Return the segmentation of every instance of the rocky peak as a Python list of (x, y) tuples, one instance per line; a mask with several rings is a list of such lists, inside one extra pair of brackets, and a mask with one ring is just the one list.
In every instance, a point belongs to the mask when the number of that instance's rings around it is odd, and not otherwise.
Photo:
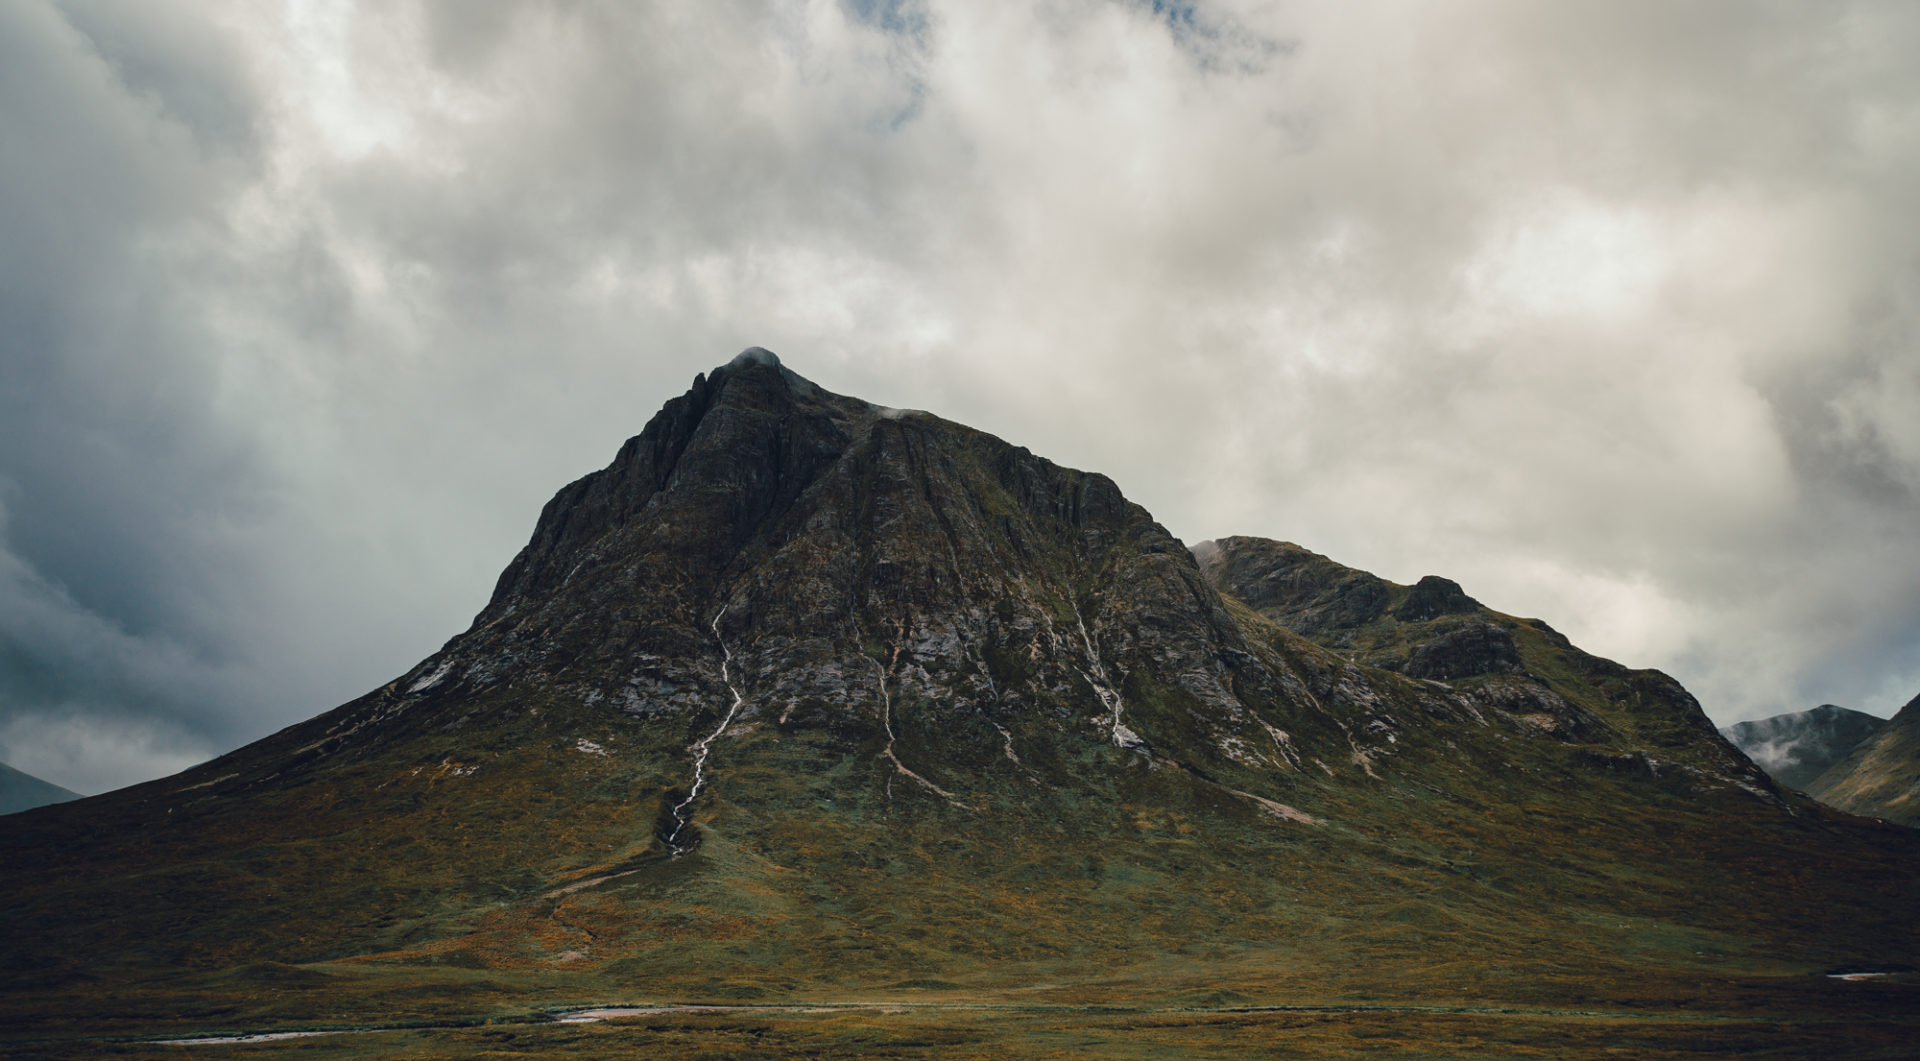
[(1211, 581), (1287, 627), (1307, 635), (1323, 631), (1350, 630), (1374, 622), (1389, 608), (1394, 585), (1367, 572), (1349, 568), (1295, 544), (1241, 536), (1199, 543), (1192, 551)]
[(1672, 679), (1586, 657), (1545, 630), (1484, 608), (1443, 577), (1403, 587), (1287, 543), (1228, 537), (1189, 552), (1105, 476), (1061, 467), (1008, 442), (924, 412), (887, 409), (823, 390), (757, 348), (694, 380), (603, 468), (558, 492), (473, 627), (365, 706), (369, 717), (403, 716), (428, 729), (555, 699), (623, 715), (696, 749), (697, 779), (675, 796), (659, 830), (673, 850), (684, 850), (709, 789), (704, 760), (729, 731), (827, 732), (844, 755), (871, 744), (900, 782), (960, 806), (1007, 764), (1052, 761), (1103, 774), (1091, 749), (1118, 749), (1259, 806), (1320, 797), (1307, 780), (1376, 779), (1389, 762), (1444, 761), (1480, 726), (1634, 763), (1681, 760), (1718, 785), (1750, 786), (1749, 771)]
[(568, 484), (544, 507), (530, 541), (500, 577), (481, 624), (556, 591), (632, 544), (621, 536), (625, 529), (645, 521), (674, 538), (670, 545), (695, 575), (725, 561), (764, 522), (790, 506), (823, 466), (839, 456), (871, 415), (865, 403), (828, 393), (781, 366), (773, 353), (755, 346), (725, 365), (695, 378), (687, 393), (666, 403), (639, 434), (626, 442), (608, 467)]
[(1673, 678), (1656, 671), (1635, 671), (1581, 651), (1541, 621), (1500, 614), (1468, 596), (1454, 580), (1429, 575), (1406, 587), (1339, 564), (1291, 543), (1234, 536), (1202, 544), (1195, 555), (1207, 577), (1221, 591), (1248, 604), (1271, 621), (1359, 664), (1447, 685), (1492, 717), (1505, 717), (1526, 732), (1577, 745), (1637, 749), (1629, 754), (1688, 763), (1690, 767), (1771, 797), (1767, 779), (1717, 733), (1696, 702)]
[(397, 684), (419, 696), (451, 700), (508, 681), (612, 702), (635, 715), (698, 713), (735, 695), (715, 687), (713, 655), (725, 651), (734, 683), (755, 693), (743, 714), (751, 721), (769, 698), (855, 718), (888, 699), (921, 694), (961, 713), (1033, 711), (1055, 719), (1074, 714), (1072, 688), (1101, 690), (1086, 702), (1100, 708), (1077, 722), (1115, 741), (1132, 740), (1120, 685), (1139, 653), (1195, 672), (1185, 683), (1225, 704), (1215, 657), (1248, 653), (1243, 637), (1182, 546), (1104, 475), (1063, 468), (1020, 447), (926, 413), (887, 409), (824, 391), (757, 347), (699, 378), (623, 446), (610, 466), (564, 487), (545, 508), (531, 540), (507, 569), (475, 626)]
[(776, 354), (762, 347), (753, 346), (744, 349), (731, 360), (726, 367), (731, 370), (738, 370), (756, 364), (777, 369), (783, 368), (782, 363)]
[(1433, 619), (1442, 615), (1472, 612), (1480, 608), (1479, 602), (1466, 595), (1457, 582), (1440, 576), (1429, 575), (1423, 577), (1408, 590), (1405, 598), (1395, 611), (1395, 616), (1403, 621), (1418, 622)]
[(1808, 711), (1782, 714), (1763, 719), (1737, 723), (1720, 731), (1780, 784), (1806, 790), (1822, 773), (1848, 755), (1855, 747), (1887, 725), (1885, 719), (1826, 703)]

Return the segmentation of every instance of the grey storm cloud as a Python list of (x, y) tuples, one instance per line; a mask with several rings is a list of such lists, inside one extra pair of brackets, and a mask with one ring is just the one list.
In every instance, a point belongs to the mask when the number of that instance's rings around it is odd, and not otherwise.
[(1920, 500), (1920, 209), (1920, 14), (1904, 3), (1176, 4), (1089, 0), (987, 5), (905, 0), (696, 3), (25, 3), (0, 9), (0, 760), (85, 792), (159, 775), (321, 711), (399, 674), (468, 622), (554, 488), (604, 461), (695, 374), (756, 343), (829, 388), (944, 414), (1113, 477), (1187, 541), (1240, 532), (1286, 538), (1401, 581), (1444, 572), (1499, 609), (1545, 617), (1591, 650), (1678, 675), (1722, 723), (1832, 701), (1887, 713), (1920, 688)]

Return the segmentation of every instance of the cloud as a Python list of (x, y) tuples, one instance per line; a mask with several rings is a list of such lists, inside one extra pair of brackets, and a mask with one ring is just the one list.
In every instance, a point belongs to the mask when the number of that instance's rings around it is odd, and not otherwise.
[[(0, 686), (9, 735), (24, 718), (99, 709), (127, 718), (164, 702), (178, 708), (203, 689), (186, 657), (217, 661), (229, 648), (233, 581), (222, 572), (223, 525), (258, 506), (261, 483), (244, 438), (213, 407), (214, 381), (191, 314), (182, 312), (186, 280), (174, 272), (183, 235), (214, 220), (220, 198), (240, 187), (251, 130), (224, 102), (236, 93), (232, 57), (145, 12), (126, 12), (114, 32), (88, 37), (85, 8), (70, 22), (40, 5), (15, 5), (0, 15), (0, 228), (9, 234), (0, 257), (0, 455), (0, 547)], [(160, 727), (184, 726), (178, 739), (205, 750), (225, 742), (198, 719), (161, 709)], [(50, 775), (78, 789), (102, 779), (84, 768)], [(10, 755), (31, 771), (40, 756), (9, 738)]]
[[(107, 720), (143, 718), (156, 748), (220, 748), (252, 738), (386, 681), (466, 624), (553, 488), (600, 463), (693, 375), (757, 343), (828, 387), (977, 424), (1065, 462), (1104, 470), (1189, 540), (1239, 532), (1285, 537), (1399, 580), (1446, 572), (1497, 608), (1543, 616), (1595, 651), (1674, 671), (1722, 722), (1829, 701), (1888, 712), (1920, 686), (1920, 565), (1905, 546), (1920, 484), (1916, 269), (1920, 17), (1902, 4), (1359, 5), (1048, 3), (368, 4), (314, 0), (279, 7), (213, 1), (194, 9), (27, 3), (0, 13), (0, 400), (9, 615), (44, 606), (67, 617), (27, 652), (59, 681), (7, 696), (9, 754), (54, 754)], [(175, 764), (126, 745), (70, 775), (142, 777)], [(92, 644), (131, 660), (119, 685), (80, 681)]]
[(136, 778), (177, 770), (224, 750), (240, 720), (230, 710), (257, 690), (259, 676), (224, 667), (163, 635), (136, 637), (77, 604), (67, 593), (27, 567), (17, 556), (0, 551), (0, 701), (10, 708), (0, 719), (0, 757), (26, 771), (83, 792), (111, 789)]

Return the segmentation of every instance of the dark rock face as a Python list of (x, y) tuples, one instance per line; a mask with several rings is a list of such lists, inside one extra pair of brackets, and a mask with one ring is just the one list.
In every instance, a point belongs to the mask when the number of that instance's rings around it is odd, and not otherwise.
[(1232, 586), (1245, 602), (1266, 613), (1286, 615), (1288, 628), (1307, 635), (1332, 634), (1368, 625), (1384, 615), (1392, 599), (1391, 584), (1366, 572), (1345, 568), (1291, 543), (1276, 543), (1276, 548), (1240, 548), (1237, 544), (1257, 539), (1231, 538), (1197, 544), (1193, 553), (1216, 586)]
[(1881, 718), (1829, 704), (1808, 711), (1778, 715), (1762, 720), (1742, 722), (1723, 729), (1722, 733), (1780, 784), (1805, 791), (1814, 780), (1888, 723)]
[(1442, 577), (1429, 575), (1422, 578), (1408, 590), (1403, 601), (1395, 610), (1395, 617), (1404, 622), (1419, 622), (1433, 619), (1443, 615), (1469, 613), (1480, 609), (1479, 603), (1466, 595), (1458, 583)]
[(1412, 677), (1446, 681), (1482, 674), (1519, 673), (1524, 669), (1513, 639), (1506, 629), (1492, 623), (1465, 621), (1435, 632), (1432, 638), (1414, 646), (1403, 671)]
[(1526, 674), (1492, 679), (1476, 685), (1471, 696), (1513, 722), (1516, 729), (1529, 736), (1549, 738), (1563, 743), (1589, 745), (1620, 741), (1620, 734), (1594, 713), (1562, 696), (1546, 683)]
[[(507, 569), (477, 623), (402, 681), (395, 695), (445, 700), (512, 682), (563, 691), (643, 717), (699, 716), (730, 698), (713, 677), (723, 642), (746, 697), (746, 724), (777, 706), (799, 705), (872, 723), (875, 704), (886, 696), (941, 715), (982, 742), (962, 756), (990, 757), (1023, 728), (1061, 726), (1123, 747), (1183, 750), (1202, 764), (1296, 762), (1304, 751), (1287, 732), (1343, 732), (1335, 724), (1299, 725), (1302, 713), (1364, 714), (1373, 700), (1332, 689), (1318, 700), (1301, 695), (1305, 680), (1269, 649), (1249, 641), (1185, 549), (1104, 476), (1061, 468), (1024, 449), (923, 413), (888, 410), (826, 392), (772, 362), (743, 355), (668, 404), (607, 468), (567, 486), (544, 509), (530, 543)], [(1345, 736), (1315, 740), (1321, 759), (1349, 760)]]
[[(1694, 702), (1669, 679), (1626, 671), (1578, 652), (1555, 635), (1486, 610), (1444, 577), (1401, 587), (1290, 545), (1234, 537), (1189, 553), (1105, 476), (1062, 468), (1006, 442), (924, 413), (888, 410), (823, 390), (752, 350), (671, 400), (608, 466), (558, 493), (472, 628), (361, 709), (370, 716), (427, 711), (512, 689), (568, 697), (691, 730), (809, 719), (854, 742), (879, 733), (906, 784), (959, 793), (968, 769), (1069, 737), (1114, 745), (1242, 791), (1278, 780), (1260, 772), (1363, 775), (1460, 722), (1497, 718), (1525, 737), (1652, 746), (1729, 783), (1766, 792), (1764, 779), (1717, 738)], [(1348, 659), (1308, 651), (1234, 617), (1222, 590)], [(1518, 633), (1593, 680), (1571, 686), (1534, 676)], [(895, 709), (940, 736), (934, 760), (909, 764)], [(1657, 724), (1633, 722), (1637, 705), (1657, 686)]]
[[(1456, 582), (1431, 575), (1407, 588), (1343, 566), (1293, 544), (1235, 536), (1195, 547), (1196, 558), (1217, 589), (1250, 605), (1276, 623), (1361, 664), (1431, 682), (1447, 683), (1464, 704), (1486, 717), (1500, 719), (1520, 735), (1591, 747), (1585, 763), (1650, 754), (1655, 762), (1679, 762), (1702, 775), (1722, 778), (1769, 799), (1776, 799), (1771, 781), (1716, 732), (1696, 701), (1673, 679), (1656, 671), (1636, 671), (1581, 651), (1544, 622), (1501, 615), (1467, 596)], [(1353, 600), (1366, 600), (1366, 607), (1344, 607)]]

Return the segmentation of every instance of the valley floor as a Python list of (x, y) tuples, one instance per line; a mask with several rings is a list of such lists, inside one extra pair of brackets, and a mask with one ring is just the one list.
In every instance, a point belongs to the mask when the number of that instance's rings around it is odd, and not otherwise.
[(242, 1029), (212, 1021), (195, 1027), (158, 1020), (147, 1031), (124, 1020), (102, 1019), (111, 1032), (80, 1019), (33, 1034), (0, 1033), (0, 1055), (50, 1058), (112, 1057), (301, 1058), (697, 1058), (1277, 1057), (1319, 1059), (1360, 1057), (1509, 1059), (1631, 1057), (1641, 1059), (1722, 1057), (1868, 1059), (1911, 1058), (1920, 1034), (1920, 974), (1901, 973), (1851, 983), (1826, 977), (1701, 983), (1693, 996), (1662, 1004), (1642, 995), (1581, 1007), (1370, 1002), (1213, 1006), (1130, 1002), (1121, 997), (1086, 1003), (955, 997), (828, 1002), (623, 1005), (407, 1022), (405, 1026), (289, 1025)]

